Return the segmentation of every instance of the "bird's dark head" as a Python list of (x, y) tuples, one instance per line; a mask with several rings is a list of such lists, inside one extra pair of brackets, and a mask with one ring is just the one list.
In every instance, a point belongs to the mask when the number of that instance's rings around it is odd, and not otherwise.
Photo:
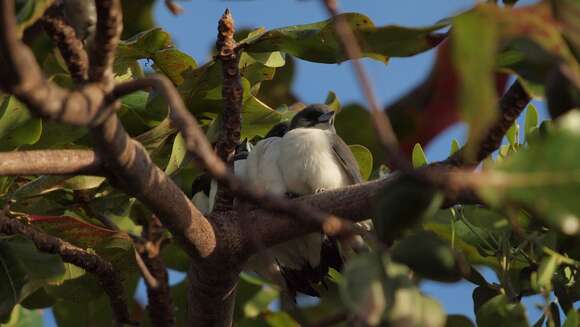
[(290, 124), (290, 129), (303, 128), (316, 128), (325, 130), (328, 129), (334, 131), (334, 116), (335, 112), (331, 108), (326, 105), (322, 104), (315, 104), (309, 106), (305, 108), (294, 116)]

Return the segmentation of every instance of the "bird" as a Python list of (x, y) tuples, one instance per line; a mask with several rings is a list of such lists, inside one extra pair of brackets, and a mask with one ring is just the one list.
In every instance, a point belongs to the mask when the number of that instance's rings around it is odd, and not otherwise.
[(92, 45), (96, 31), (97, 17), (95, 2), (94, 0), (61, 0), (64, 8), (64, 15), (69, 24), (74, 28), (77, 38), (82, 41), (87, 45)]
[(248, 155), (246, 169), (246, 181), (249, 186), (261, 188), (268, 192), (278, 195), (285, 195), (286, 191), (285, 184), (280, 170), (278, 166), (278, 160), (280, 153), (280, 149), (279, 144), (283, 136), (288, 129), (288, 123), (283, 122), (273, 126), (263, 139), (257, 142), (254, 147), (252, 152)]
[[(192, 201), (194, 204), (203, 215), (209, 214), (213, 209), (215, 202), (215, 198), (217, 193), (218, 185), (217, 181), (211, 177), (208, 173), (202, 173), (192, 182)], [(245, 181), (247, 173), (247, 159), (250, 152), (252, 151), (253, 146), (247, 139), (243, 141), (236, 147), (233, 159), (234, 161), (234, 174)]]
[[(307, 107), (295, 114), (288, 126), (288, 130), (281, 136), (271, 136), (257, 143), (247, 162), (249, 183), (279, 195), (285, 195), (293, 197), (311, 194), (363, 182), (356, 159), (350, 149), (337, 133), (334, 127), (335, 112), (325, 105), (315, 104)], [(265, 253), (274, 259), (285, 282), (287, 291), (293, 299), (298, 292), (313, 296), (320, 296), (314, 285), (321, 283), (331, 267), (341, 271), (343, 261), (337, 240), (318, 232), (274, 246)]]

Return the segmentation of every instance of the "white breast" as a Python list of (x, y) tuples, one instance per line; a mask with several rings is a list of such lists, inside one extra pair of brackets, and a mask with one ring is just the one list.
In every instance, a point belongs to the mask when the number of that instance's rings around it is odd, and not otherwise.
[(286, 192), (285, 184), (280, 170), (277, 164), (280, 153), (280, 144), (281, 138), (277, 137), (271, 137), (258, 142), (249, 155), (246, 163), (247, 181), (250, 185), (250, 186), (262, 188), (269, 192), (280, 195), (284, 195)]
[(348, 178), (343, 168), (337, 160), (330, 143), (332, 135), (332, 131), (313, 128), (299, 128), (289, 131), (282, 139), (280, 145), (281, 152), (278, 163), (281, 168), (283, 177), (289, 192), (295, 193), (300, 195), (311, 194), (321, 189), (327, 190), (337, 188), (348, 185)]

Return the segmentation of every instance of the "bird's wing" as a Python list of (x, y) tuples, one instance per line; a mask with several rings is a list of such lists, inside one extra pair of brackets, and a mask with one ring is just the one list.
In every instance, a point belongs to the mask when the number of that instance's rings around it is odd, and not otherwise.
[(351, 184), (355, 184), (362, 183), (363, 181), (358, 164), (353, 154), (348, 145), (344, 142), (340, 136), (336, 135), (334, 141), (332, 145), (333, 151), (338, 160), (347, 174), (350, 180)]

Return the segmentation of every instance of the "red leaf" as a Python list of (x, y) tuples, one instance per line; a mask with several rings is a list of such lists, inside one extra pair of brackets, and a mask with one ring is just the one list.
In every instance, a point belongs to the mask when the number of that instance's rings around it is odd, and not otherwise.
[(114, 237), (119, 235), (119, 232), (94, 225), (86, 222), (78, 218), (69, 216), (51, 216), (29, 215), (28, 219), (32, 225), (46, 232), (51, 235), (56, 236), (75, 245), (85, 248), (96, 248), (99, 244), (110, 241)]
[[(410, 157), (414, 144), (419, 143), (424, 147), (440, 133), (460, 119), (457, 103), (459, 92), (457, 76), (451, 60), (451, 54), (450, 43), (446, 39), (438, 48), (435, 64), (428, 78), (406, 95), (387, 108), (387, 113), (390, 119), (399, 139), (401, 151)], [(503, 94), (508, 75), (499, 72), (496, 76), (496, 83), (498, 94)]]

